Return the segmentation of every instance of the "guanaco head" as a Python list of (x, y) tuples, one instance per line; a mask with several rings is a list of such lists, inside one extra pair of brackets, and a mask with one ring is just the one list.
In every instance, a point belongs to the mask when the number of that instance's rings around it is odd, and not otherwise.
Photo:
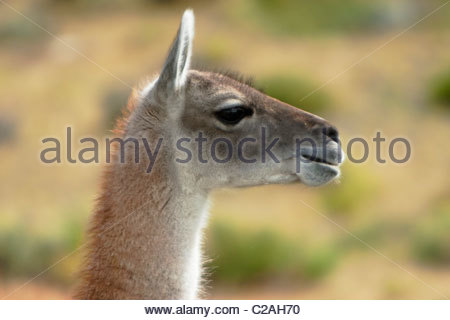
[(194, 16), (192, 10), (187, 10), (184, 14), (176, 37), (171, 47), (160, 75), (140, 91), (139, 103), (132, 116), (128, 134), (145, 135), (145, 130), (153, 125), (159, 127), (158, 133), (165, 139), (164, 148), (169, 148), (170, 164), (182, 179), (198, 188), (209, 189), (221, 187), (237, 187), (276, 183), (281, 184), (299, 182), (309, 185), (321, 185), (335, 179), (339, 174), (339, 167), (344, 158), (339, 142), (337, 129), (322, 118), (292, 106), (266, 95), (247, 84), (223, 74), (200, 71), (190, 69), (194, 32)]

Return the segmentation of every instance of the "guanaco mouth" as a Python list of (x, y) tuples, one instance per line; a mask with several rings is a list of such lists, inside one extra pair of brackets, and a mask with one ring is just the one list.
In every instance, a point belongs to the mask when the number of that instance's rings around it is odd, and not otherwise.
[(322, 163), (333, 166), (337, 166), (339, 164), (338, 162), (334, 162), (334, 163), (321, 158), (315, 155), (302, 154), (301, 156), (306, 159), (312, 162)]

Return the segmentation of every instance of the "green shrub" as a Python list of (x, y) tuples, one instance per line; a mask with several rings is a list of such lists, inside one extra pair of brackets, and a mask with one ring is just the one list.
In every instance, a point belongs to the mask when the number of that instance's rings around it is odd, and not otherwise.
[(315, 248), (309, 251), (303, 264), (303, 272), (306, 279), (314, 280), (322, 278), (335, 268), (336, 265), (341, 254), (341, 251), (336, 247), (330, 244), (323, 247)]
[(447, 71), (443, 72), (435, 77), (431, 82), (430, 87), (430, 94), (432, 102), (436, 104), (436, 106), (445, 109), (450, 110), (450, 67)]
[[(126, 9), (126, 1), (122, 0), (99, 0), (95, 1), (83, 0), (46, 0), (47, 7), (52, 8), (57, 7), (57, 8), (78, 13), (93, 12), (103, 9), (105, 10), (116, 9)], [(136, 6), (136, 3), (139, 3), (141, 1), (135, 0), (133, 1), (129, 1), (129, 6)]]
[[(57, 237), (46, 235), (39, 235), (32, 231), (20, 226), (0, 231), (0, 273), (9, 277), (29, 277), (34, 276), (45, 270), (63, 257), (77, 248), (81, 243), (81, 236), (82, 232), (81, 223), (72, 223), (62, 226), (62, 237)], [(43, 278), (54, 280), (60, 283), (69, 283), (72, 279), (72, 273), (60, 270), (68, 267), (63, 265), (66, 263), (73, 264), (74, 255), (56, 267), (52, 268), (42, 275)]]
[(14, 230), (2, 231), (0, 238), (0, 267), (1, 273), (17, 276), (28, 276), (41, 271), (49, 266), (56, 261), (58, 254), (62, 254), (63, 250), (56, 244), (46, 239), (34, 239), (27, 230), (19, 228)]
[(387, 8), (381, 3), (371, 1), (349, 0), (337, 1), (333, 0), (311, 1), (287, 0), (254, 0), (245, 4), (243, 11), (247, 17), (253, 18), (257, 22), (263, 27), (270, 31), (280, 34), (289, 34), (294, 35), (307, 33), (324, 32), (330, 32), (332, 33), (354, 31), (360, 32), (366, 30), (376, 29), (386, 23), (384, 19)]
[(335, 215), (350, 216), (366, 205), (369, 200), (375, 198), (378, 186), (374, 176), (366, 169), (352, 165), (345, 164), (342, 168), (342, 177), (340, 183), (336, 185), (330, 185), (320, 190), (321, 199), (323, 204), (327, 211)]
[(18, 128), (17, 123), (14, 118), (6, 115), (0, 115), (0, 145), (4, 144), (11, 143), (17, 138), (17, 134)]
[(231, 48), (235, 47), (225, 35), (211, 39), (200, 49), (198, 54), (194, 58), (194, 68), (202, 70), (214, 70), (218, 68), (222, 68), (225, 69), (227, 59), (231, 56), (230, 49)]
[(438, 209), (427, 216), (425, 220), (416, 224), (412, 233), (412, 252), (414, 257), (420, 262), (426, 264), (433, 265), (450, 266), (450, 205), (448, 205)]
[(292, 263), (293, 255), (289, 254), (293, 249), (291, 244), (285, 242), (275, 233), (271, 231), (263, 231), (256, 233), (250, 233), (240, 232), (227, 225), (221, 224), (215, 224), (212, 228), (211, 236), (208, 240), (209, 255), (213, 260), (211, 264), (213, 272), (213, 276), (218, 280), (223, 282), (236, 284), (244, 282), (252, 282), (267, 278), (268, 274), (273, 274), (278, 272), (286, 266)]
[(294, 241), (273, 230), (266, 230), (250, 232), (234, 228), (229, 225), (215, 222), (212, 226), (208, 241), (207, 252), (211, 260), (208, 265), (208, 269), (212, 271), (212, 280), (230, 285), (243, 285), (256, 282), (277, 280), (302, 281), (306, 282), (318, 280), (333, 270), (342, 254), (343, 250), (332, 243), (327, 243), (318, 247), (314, 246), (308, 247), (304, 242)]
[[(0, 43), (11, 43), (16, 44), (20, 42), (20, 46), (26, 45), (33, 44), (43, 39), (47, 36), (46, 33), (41, 30), (34, 25), (30, 22), (23, 18), (19, 16), (12, 19), (6, 19), (0, 22)], [(38, 22), (41, 25), (46, 23)], [(37, 20), (34, 16), (32, 20)]]
[(309, 80), (292, 74), (276, 74), (264, 77), (263, 77), (257, 81), (257, 85), (263, 89), (265, 93), (279, 100), (312, 113), (321, 113), (325, 111), (328, 105), (328, 98), (322, 91), (318, 91), (310, 95), (318, 86)]

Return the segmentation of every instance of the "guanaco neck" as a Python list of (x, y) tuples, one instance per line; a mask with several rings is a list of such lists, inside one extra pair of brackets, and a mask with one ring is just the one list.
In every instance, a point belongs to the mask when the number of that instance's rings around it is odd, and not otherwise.
[(81, 299), (193, 299), (197, 297), (201, 274), (201, 234), (207, 217), (207, 194), (194, 192), (178, 181), (175, 173), (169, 168), (170, 158), (163, 150), (150, 174), (145, 172), (146, 164), (125, 163), (111, 165), (106, 172), (101, 195), (91, 223), (88, 252), (85, 266), (82, 270), (80, 284), (74, 297)]

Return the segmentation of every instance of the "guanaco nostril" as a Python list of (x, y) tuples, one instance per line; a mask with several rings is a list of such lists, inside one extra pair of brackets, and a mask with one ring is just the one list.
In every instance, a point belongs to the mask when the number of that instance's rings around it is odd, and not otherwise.
[(339, 143), (339, 135), (338, 131), (335, 127), (331, 126), (326, 126), (325, 128), (324, 126), (323, 132), (325, 135), (329, 137), (329, 138), (337, 143)]

